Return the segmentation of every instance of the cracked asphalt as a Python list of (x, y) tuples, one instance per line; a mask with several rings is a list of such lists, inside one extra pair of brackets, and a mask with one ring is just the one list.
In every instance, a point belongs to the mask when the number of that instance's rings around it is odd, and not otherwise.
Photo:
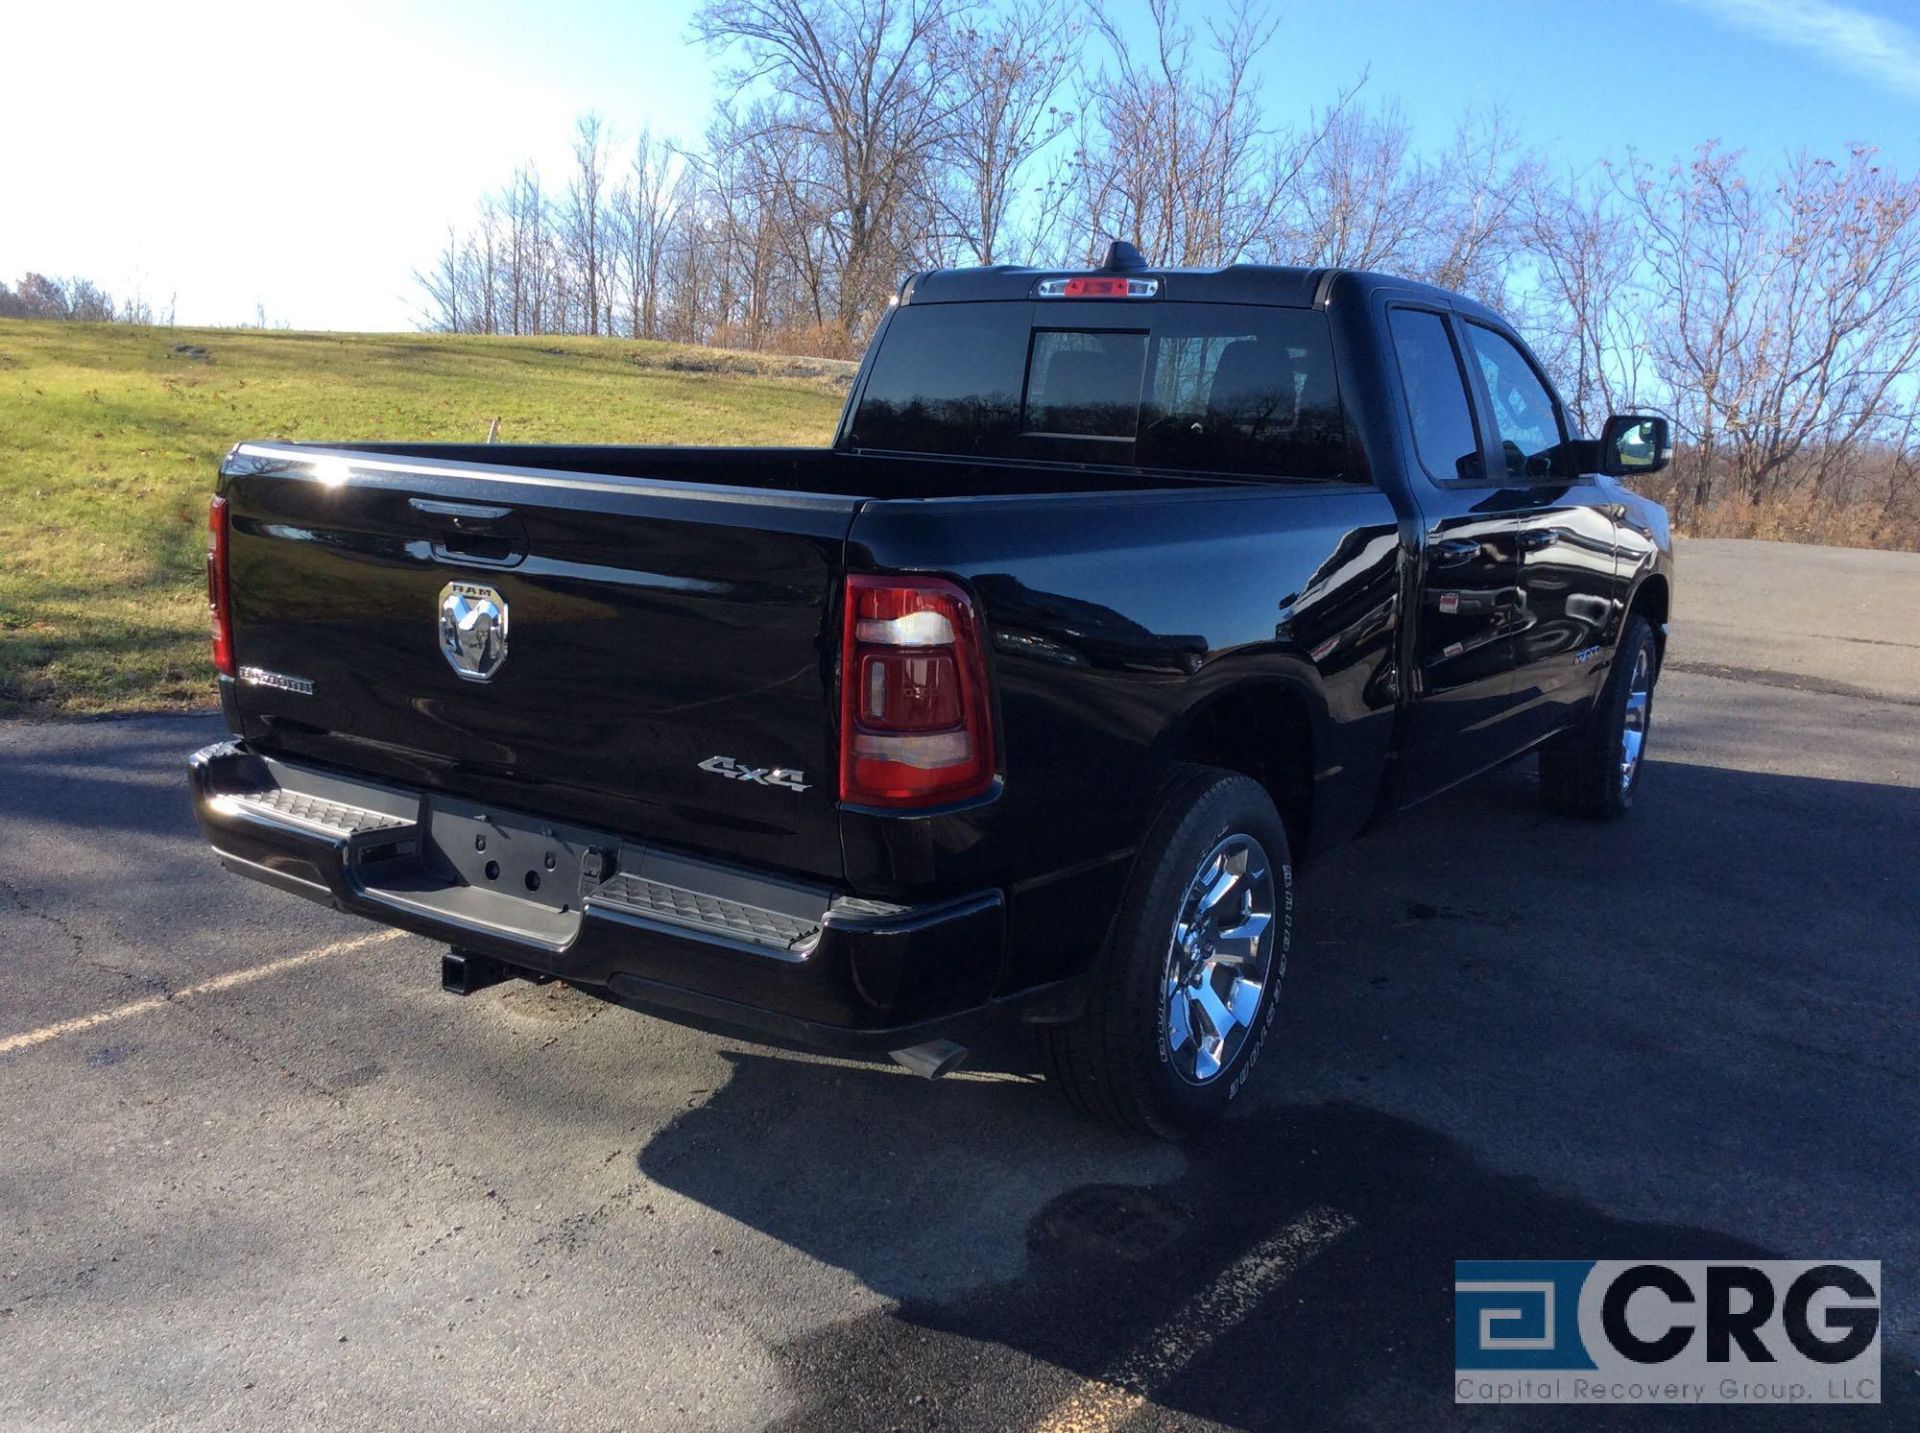
[(1415, 813), (1305, 872), (1287, 995), (1248, 1105), (1212, 1140), (1174, 1149), (1079, 1124), (1038, 1081), (1017, 1037), (934, 1086), (887, 1067), (821, 1060), (630, 1014), (558, 987), (503, 986), (462, 1001), (439, 992), (436, 948), (222, 874), (191, 828), (183, 758), (220, 731), (210, 716), (0, 727), (0, 1425), (9, 1428), (823, 1428), (1672, 1426), (1666, 1409), (1455, 1409), (1451, 1387), (1451, 1262), (1458, 1257), (1848, 1257), (1883, 1261), (1885, 1401), (1877, 1408), (1697, 1410), (1690, 1423), (1744, 1429), (1920, 1427), (1920, 556), (1690, 542), (1640, 807), (1626, 823), (1598, 827), (1543, 815), (1525, 763)]

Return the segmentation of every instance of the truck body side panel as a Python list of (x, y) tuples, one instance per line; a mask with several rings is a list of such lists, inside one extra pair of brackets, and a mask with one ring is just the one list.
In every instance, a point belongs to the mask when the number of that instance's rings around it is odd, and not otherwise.
[(993, 799), (923, 816), (845, 812), (842, 824), (849, 883), (865, 894), (958, 892), (1011, 877), (1009, 981), (1034, 984), (1076, 971), (1092, 959), (1189, 718), (1231, 695), (1260, 692), (1276, 711), (1292, 701), (1312, 722), (1312, 841), (1326, 845), (1353, 833), (1373, 811), (1394, 722), (1393, 660), (1400, 589), (1400, 527), (1390, 502), (1377, 490), (1357, 485), (1305, 484), (1079, 497), (867, 504), (855, 520), (848, 553), (852, 569), (927, 571), (957, 575), (979, 600), (995, 692), (1004, 786)]

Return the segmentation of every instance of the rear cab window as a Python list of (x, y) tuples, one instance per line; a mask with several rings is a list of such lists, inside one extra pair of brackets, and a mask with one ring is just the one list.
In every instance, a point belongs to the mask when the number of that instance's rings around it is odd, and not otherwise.
[(1146, 330), (1095, 330), (1043, 329), (1033, 332), (1021, 432), (1030, 437), (1094, 438), (1131, 444), (1135, 441), (1141, 381), (1148, 345)]
[(1133, 466), (1229, 477), (1365, 482), (1366, 469), (1343, 410), (1327, 320), (1318, 310), (1203, 303), (1067, 303), (990, 301), (911, 304), (894, 312), (877, 350), (847, 434), (850, 446), (889, 451)]
[(852, 441), (857, 446), (887, 450), (967, 456), (996, 456), (1008, 453), (1019, 430), (1030, 324), (1028, 304), (972, 303), (901, 309), (892, 315), (874, 358), (853, 424)]

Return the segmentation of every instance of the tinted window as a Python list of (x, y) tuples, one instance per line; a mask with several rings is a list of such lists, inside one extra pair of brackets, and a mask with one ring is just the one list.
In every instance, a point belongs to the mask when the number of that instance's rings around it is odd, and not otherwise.
[(1467, 334), (1489, 394), (1494, 424), (1509, 476), (1525, 478), (1553, 476), (1561, 470), (1563, 435), (1550, 393), (1530, 363), (1507, 337), (1477, 324), (1467, 324)]
[(1241, 310), (1195, 306), (1183, 312), (1171, 305), (1157, 326), (1150, 380), (1142, 406), (1138, 461), (1143, 465), (1221, 472), (1328, 478), (1357, 475), (1361, 467), (1349, 451), (1327, 329), (1320, 314), (1286, 310)]
[(1464, 375), (1442, 317), (1429, 311), (1395, 308), (1389, 311), (1396, 356), (1410, 413), (1417, 452), (1425, 469), (1441, 480), (1480, 479), (1484, 471)]
[(1048, 319), (1082, 317), (1043, 302), (911, 305), (894, 313), (876, 354), (850, 431), (853, 445), (898, 451), (1088, 461), (1256, 476), (1364, 480), (1364, 467), (1346, 427), (1325, 316), (1318, 311), (1159, 302), (1101, 311), (1138, 327), (1102, 329), (1047, 326)]
[(984, 303), (907, 306), (893, 314), (872, 366), (853, 427), (853, 442), (863, 447), (963, 455), (1001, 455), (1010, 451), (1019, 426), (1021, 388), (1028, 347), (1030, 305)]
[(1028, 371), (1025, 431), (1030, 434), (1106, 438), (1133, 440), (1138, 417), (1141, 375), (1148, 342), (1146, 332), (1036, 330)]

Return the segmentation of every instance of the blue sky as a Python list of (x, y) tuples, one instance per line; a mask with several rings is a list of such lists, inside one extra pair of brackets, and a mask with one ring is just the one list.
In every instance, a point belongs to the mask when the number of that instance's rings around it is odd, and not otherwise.
[[(30, 2), (5, 27), (14, 56), (62, 56), (57, 63), (11, 66), (0, 96), (0, 133), (9, 136), (8, 172), (0, 194), (0, 277), (31, 269), (90, 275), (118, 293), (137, 288), (158, 303), (175, 294), (181, 323), (247, 322), (257, 304), (296, 328), (410, 328), (417, 308), (410, 271), (429, 262), (446, 226), (525, 158), (561, 174), (574, 114), (596, 107), (617, 127), (696, 137), (714, 97), (716, 62), (686, 37), (694, 1), (335, 0), (323, 8), (213, 0), (182, 6)], [(1920, 4), (1913, 0), (1499, 0), (1431, 4), (1413, 0), (1276, 4), (1282, 27), (1260, 70), (1263, 100), (1277, 119), (1304, 113), (1366, 70), (1370, 101), (1398, 100), (1424, 143), (1442, 143), (1463, 109), (1503, 105), (1528, 143), (1573, 166), (1633, 148), (1666, 159), (1709, 137), (1769, 160), (1802, 147), (1837, 153), (1850, 141), (1874, 143), (1901, 172), (1920, 170)], [(1107, 11), (1137, 30), (1144, 0), (1107, 0)]]

